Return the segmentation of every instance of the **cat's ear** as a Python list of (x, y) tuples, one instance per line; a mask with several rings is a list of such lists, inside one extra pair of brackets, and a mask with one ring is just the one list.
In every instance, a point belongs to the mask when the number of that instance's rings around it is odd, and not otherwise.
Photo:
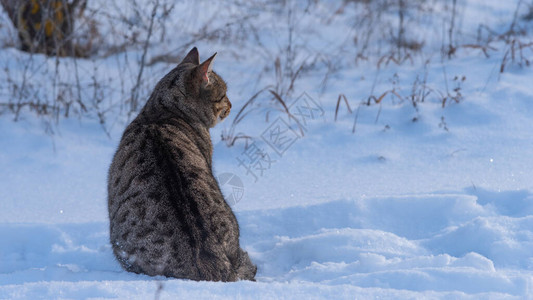
[(189, 52), (185, 57), (180, 64), (187, 63), (192, 63), (196, 65), (200, 64), (199, 63), (199, 55), (198, 51), (196, 47), (195, 47), (189, 51)]
[(208, 74), (212, 71), (212, 67), (214, 59), (217, 54), (216, 52), (215, 54), (210, 57), (197, 67), (197, 71), (199, 76), (200, 76), (202, 84), (204, 87), (208, 85), (210, 83)]

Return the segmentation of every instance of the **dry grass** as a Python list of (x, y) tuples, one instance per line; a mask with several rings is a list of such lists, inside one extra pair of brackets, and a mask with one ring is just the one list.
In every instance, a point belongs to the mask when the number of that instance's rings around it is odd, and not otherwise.
[(344, 102), (347, 108), (349, 113), (351, 114), (352, 112), (351, 108), (347, 99), (345, 95), (341, 93), (338, 98), (335, 110), (335, 115), (334, 119), (335, 123), (337, 121), (337, 117), (340, 104), (341, 100), (344, 100)]
[[(233, 0), (228, 7), (243, 6), (248, 10), (227, 13), (228, 19), (221, 22), (207, 21), (174, 48), (161, 50), (153, 46), (167, 39), (176, 22), (169, 18), (176, 4), (169, 0), (154, 0), (148, 8), (138, 0), (131, 2), (132, 17), (111, 1), (111, 11), (87, 8), (79, 19), (78, 41), (94, 62), (92, 70), (75, 58), (67, 67), (61, 59), (50, 57), (51, 63), (36, 64), (32, 54), (19, 63), (25, 67), (19, 74), (5, 68), (6, 81), (0, 85), (8, 95), (0, 99), (0, 113), (13, 115), (16, 121), (25, 110), (53, 124), (65, 117), (96, 118), (107, 131), (111, 111), (126, 115), (133, 115), (139, 110), (157, 78), (151, 77), (148, 67), (153, 67), (158, 63), (177, 63), (180, 59), (179, 53), (183, 53), (199, 42), (234, 44), (233, 55), (237, 61), (248, 51), (258, 51), (265, 54), (254, 66), (261, 71), (256, 81), (259, 88), (238, 110), (229, 128), (223, 132), (222, 138), (229, 147), (240, 139), (248, 140), (253, 138), (238, 129), (243, 120), (257, 113), (268, 122), (273, 111), (281, 113), (303, 131), (298, 119), (291, 115), (288, 105), (292, 102), (294, 94), (300, 94), (301, 84), (308, 74), (322, 76), (322, 83), (317, 90), (326, 91), (330, 82), (340, 70), (351, 68), (363, 61), (379, 70), (386, 69), (390, 64), (415, 66), (429, 57), (445, 60), (454, 59), (462, 49), (487, 57), (501, 55), (500, 72), (506, 72), (510, 66), (530, 67), (533, 44), (528, 32), (533, 13), (533, 5), (520, 1), (505, 32), (498, 32), (487, 23), (479, 27), (476, 41), (466, 39), (467, 34), (459, 30), (458, 21), (461, 17), (460, 1), (452, 0), (354, 0), (325, 5), (320, 0), (307, 2), (289, 1), (266, 2), (258, 0), (244, 2)], [(449, 79), (450, 87), (445, 73), (445, 86), (437, 88), (427, 82), (427, 71), (418, 75), (408, 90), (402, 90), (394, 84), (377, 92), (372, 88), (358, 105), (349, 102), (354, 96), (338, 92), (334, 121), (338, 121), (341, 101), (350, 115), (354, 115), (354, 132), (361, 105), (382, 105), (388, 100), (410, 103), (418, 113), (418, 106), (430, 98), (439, 102), (443, 107), (463, 101), (462, 85), (467, 78), (460, 75)], [(346, 40), (336, 49), (321, 50), (309, 46), (309, 39), (315, 38), (301, 21), (309, 16), (317, 19), (320, 26), (331, 26), (339, 18), (344, 18), (349, 13), (351, 18), (353, 30), (346, 33)], [(265, 5), (281, 29), (277, 50), (263, 44), (261, 23), (257, 22)], [(435, 30), (442, 32), (442, 46), (438, 49), (418, 34), (419, 20), (438, 19), (441, 27)], [(117, 60), (122, 71), (112, 84), (99, 74), (97, 61), (110, 57)], [(131, 64), (131, 52), (140, 53), (139, 65)], [(128, 25), (132, 30), (122, 33), (114, 24)], [(37, 75), (50, 79), (50, 82), (36, 82)], [(101, 32), (103, 19), (107, 24), (103, 28), (109, 28), (110, 32)], [(93, 74), (90, 80), (82, 80), (85, 74)], [(50, 85), (50, 94), (42, 92)], [(437, 3), (442, 11), (432, 9)], [(61, 74), (66, 68), (69, 75)], [(324, 7), (331, 7), (329, 11), (324, 11)]]

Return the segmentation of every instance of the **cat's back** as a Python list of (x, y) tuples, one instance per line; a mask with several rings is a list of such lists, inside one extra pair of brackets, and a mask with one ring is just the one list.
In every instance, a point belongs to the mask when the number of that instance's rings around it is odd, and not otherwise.
[[(151, 198), (157, 198), (160, 200), (154, 208), (165, 206), (166, 199), (175, 189), (179, 188), (178, 194), (183, 194), (185, 186), (192, 179), (204, 175), (209, 166), (202, 151), (202, 139), (195, 136), (195, 132), (184, 121), (177, 119), (169, 119), (156, 122), (150, 122), (135, 120), (126, 128), (109, 170), (108, 181), (108, 200), (111, 222), (116, 224), (117, 220), (116, 215), (121, 207), (126, 210), (137, 205), (145, 207), (149, 205), (145, 201)], [(209, 144), (204, 146), (209, 149)]]
[[(189, 157), (198, 156), (196, 147), (188, 138), (177, 122), (163, 123), (156, 123), (133, 121), (125, 131), (109, 170), (108, 189), (108, 202), (110, 218), (110, 237), (116, 256), (124, 258), (121, 262), (126, 268), (130, 265), (141, 269), (130, 269), (131, 271), (157, 274), (164, 273), (166, 270), (157, 270), (158, 266), (172, 265), (172, 255), (179, 252), (181, 256), (190, 256), (186, 248), (187, 243), (179, 226), (179, 218), (185, 218), (186, 213), (180, 203), (171, 198), (182, 195), (185, 187), (181, 184), (188, 174), (179, 173), (180, 165)], [(150, 265), (138, 265), (142, 261), (149, 262)], [(150, 260), (140, 259), (148, 255)], [(138, 260), (134, 265), (132, 260)]]

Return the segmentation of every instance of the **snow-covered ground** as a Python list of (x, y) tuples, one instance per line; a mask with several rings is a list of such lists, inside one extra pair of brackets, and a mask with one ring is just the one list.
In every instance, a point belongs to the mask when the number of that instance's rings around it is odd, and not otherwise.
[[(255, 92), (277, 80), (273, 63), (270, 69), (256, 63), (274, 59), (286, 40), (282, 22), (270, 22), (275, 10), (258, 13), (256, 23), (269, 25), (259, 29), (262, 45), (252, 52), (254, 41), (243, 41), (242, 53), (220, 40), (198, 40), (201, 59), (219, 51), (214, 69), (226, 79), (234, 110), (228, 119), (213, 129), (215, 174), (229, 173), (243, 182), (220, 183), (240, 222), (242, 244), (258, 267), (257, 282), (215, 283), (149, 277), (125, 272), (114, 259), (108, 240), (106, 172), (127, 120), (122, 114), (111, 119), (108, 137), (96, 119), (61, 118), (50, 136), (32, 113), (24, 112), (16, 123), (10, 113), (0, 114), (0, 299), (83, 299), (92, 298), (153, 299), (392, 299), (533, 299), (533, 74), (530, 67), (509, 63), (503, 73), (499, 72), (507, 45), (496, 41), (488, 59), (476, 48), (461, 48), (451, 60), (414, 52), (412, 62), (376, 66), (379, 56), (354, 63), (353, 40), (346, 38), (353, 33), (350, 4), (330, 19), (329, 1), (319, 1), (308, 15), (295, 9), (297, 34), (294, 42), (301, 52), (340, 50), (324, 60), (339, 64), (323, 89), (324, 73), (330, 69), (319, 65), (297, 78), (293, 93), (285, 98), (294, 119), (279, 111), (271, 111), (266, 121), (266, 106), (258, 107), (236, 126), (235, 132), (254, 137), (246, 143), (242, 138), (229, 148), (220, 136), (227, 133), (238, 111)], [(470, 43), (468, 32), (480, 24), (491, 24), (503, 30), (510, 24), (518, 1), (470, 1), (461, 2), (457, 26), (462, 26), (464, 44)], [(140, 49), (126, 62), (121, 54), (104, 59), (81, 60), (77, 62), (87, 73), (118, 78), (125, 62), (133, 65), (133, 77)], [(175, 12), (207, 10), (185, 25), (180, 37), (217, 9), (201, 1), (177, 6)], [(26, 60), (26, 55), (12, 48), (0, 49), (0, 65), (10, 68), (12, 78), (24, 69), (16, 63)], [(407, 98), (424, 77), (431, 94), (415, 108)], [(441, 37), (422, 25), (416, 27), (422, 39), (427, 40), (426, 48), (440, 47)], [(157, 79), (172, 65), (158, 64), (146, 69), (146, 77)], [(439, 93), (456, 94), (455, 87), (462, 95), (459, 104), (450, 99), (443, 109)], [(371, 95), (378, 97), (392, 88), (402, 99), (390, 91), (379, 104), (359, 105)], [(345, 94), (353, 112), (349, 113), (343, 101), (335, 120), (335, 110), (339, 94)], [(231, 2), (234, 7), (217, 13), (237, 14), (243, 7)], [(11, 92), (1, 83), (0, 99), (6, 102)], [(32, 58), (36, 67), (46, 63), (46, 59), (38, 55)], [(171, 50), (179, 41), (171, 45), (163, 43), (158, 46)], [(528, 60), (533, 59), (533, 52), (523, 49)], [(118, 88), (107, 92), (116, 96)], [(295, 61), (306, 60), (296, 54)], [(287, 87), (286, 80), (277, 91)]]

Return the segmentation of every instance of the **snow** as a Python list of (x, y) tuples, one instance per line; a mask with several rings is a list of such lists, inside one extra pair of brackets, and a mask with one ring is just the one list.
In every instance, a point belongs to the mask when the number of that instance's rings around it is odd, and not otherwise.
[[(533, 299), (533, 137), (531, 68), (510, 63), (504, 73), (499, 73), (504, 51), (493, 51), (487, 59), (480, 50), (461, 48), (452, 60), (415, 54), (412, 62), (376, 66), (377, 52), (367, 61), (354, 62), (352, 5), (333, 17), (327, 1), (319, 1), (307, 15), (295, 8), (298, 54), (294, 59), (297, 66), (312, 52), (334, 53), (325, 60), (342, 65), (322, 87), (326, 66), (319, 66), (297, 79), (294, 93), (285, 97), (292, 112), (305, 98), (317, 105), (316, 115), (304, 123), (303, 136), (294, 121), (278, 110), (270, 110), (268, 121), (264, 120), (268, 105), (255, 108), (234, 130), (255, 138), (250, 142), (269, 155), (268, 167), (254, 177), (238, 161), (247, 158), (244, 139), (229, 148), (220, 136), (227, 133), (238, 110), (258, 90), (277, 81), (273, 63), (286, 41), (286, 22), (270, 22), (278, 12), (274, 3), (255, 14), (261, 45), (249, 36), (238, 41), (240, 51), (218, 39), (197, 41), (202, 60), (218, 51), (214, 69), (227, 80), (233, 108), (229, 118), (212, 130), (215, 174), (232, 173), (242, 181), (243, 192), (232, 205), (241, 226), (241, 244), (258, 266), (257, 282), (242, 281), (233, 283), (198, 282), (132, 274), (122, 270), (114, 258), (109, 243), (106, 191), (107, 170), (128, 118), (121, 112), (109, 113), (108, 136), (95, 116), (59, 118), (58, 124), (44, 130), (49, 124), (24, 111), (16, 123), (8, 112), (0, 114), (0, 196), (0, 299), (148, 299), (152, 298), (243, 299)], [(89, 86), (94, 75), (109, 83), (101, 89), (110, 108), (116, 108), (121, 91), (131, 89), (138, 67), (139, 49), (126, 54), (78, 61), (82, 84)], [(460, 5), (461, 43), (471, 43), (479, 24), (492, 24), (505, 32), (518, 2), (468, 0)], [(181, 25), (180, 38), (189, 34), (213, 17), (213, 29), (226, 17), (257, 9), (252, 4), (232, 5), (228, 8), (193, 1), (175, 7), (176, 12), (197, 11)], [(377, 97), (391, 88), (406, 98), (417, 79), (426, 76), (429, 88), (442, 93), (459, 85), (463, 99), (458, 103), (448, 102), (444, 109), (436, 91), (416, 107), (389, 93), (380, 104), (361, 105), (371, 94)], [(27, 55), (10, 47), (0, 49), (0, 65), (9, 72), (0, 73), (0, 102), (6, 102), (10, 94), (8, 80), (22, 76)], [(292, 126), (296, 139), (280, 154), (261, 137), (278, 119)], [(35, 80), (32, 87), (44, 98), (56, 92), (45, 83), (44, 65), (54, 66), (55, 62), (37, 54), (31, 58)], [(426, 47), (441, 49), (440, 27), (419, 26), (412, 30), (427, 41)], [(146, 68), (145, 97), (150, 87), (172, 65), (158, 64)], [(181, 45), (179, 39), (154, 42), (152, 57)], [(335, 122), (335, 106), (340, 93), (347, 97), (354, 113), (350, 113), (342, 102)], [(13, 30), (0, 25), (0, 37), (13, 36)], [(66, 71), (74, 62), (64, 58), (59, 68)], [(222, 187), (226, 195), (237, 192), (231, 185)], [(430, 22), (424, 14), (420, 22), (440, 23), (445, 17)], [(88, 88), (82, 96), (91, 97), (93, 91)], [(288, 88), (284, 80), (277, 91)], [(444, 4), (435, 1), (436, 12)], [(502, 41), (493, 45), (506, 49)], [(373, 52), (379, 43), (371, 44)], [(265, 101), (267, 92), (259, 97)], [(285, 67), (286, 57), (280, 56)], [(524, 52), (531, 59), (532, 52)]]

